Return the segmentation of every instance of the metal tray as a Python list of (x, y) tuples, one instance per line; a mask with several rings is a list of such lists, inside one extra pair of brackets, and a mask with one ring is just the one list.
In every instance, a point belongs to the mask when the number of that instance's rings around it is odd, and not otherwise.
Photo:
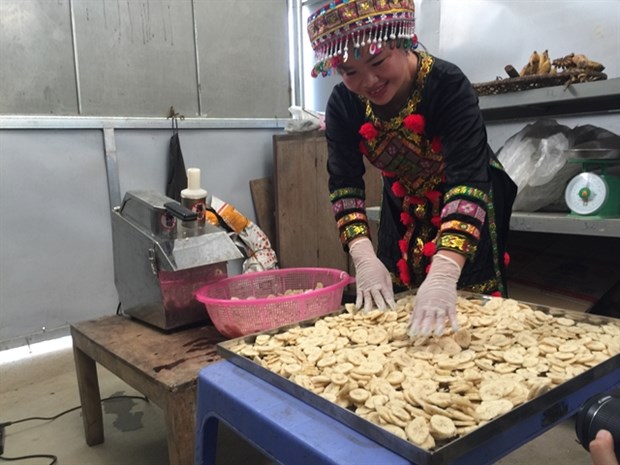
[[(225, 341), (218, 344), (217, 351), (224, 358), (267, 382), (300, 399), (317, 409), (352, 428), (387, 448), (418, 465), (471, 464), (480, 465), (493, 462), (576, 413), (582, 404), (593, 396), (620, 385), (620, 355), (616, 355), (533, 399), (517, 407), (466, 435), (456, 439), (432, 451), (428, 451), (400, 438), (377, 425), (281, 376), (230, 350), (241, 341), (252, 343), (261, 334), (274, 335), (296, 326), (312, 326), (318, 319), (339, 314), (346, 310), (342, 309), (325, 316), (259, 333)], [(619, 321), (613, 318), (598, 316), (520, 301), (535, 310), (539, 310), (554, 316), (566, 316), (580, 322), (599, 324)], [(462, 292), (460, 296), (476, 300), (489, 300), (487, 296)]]

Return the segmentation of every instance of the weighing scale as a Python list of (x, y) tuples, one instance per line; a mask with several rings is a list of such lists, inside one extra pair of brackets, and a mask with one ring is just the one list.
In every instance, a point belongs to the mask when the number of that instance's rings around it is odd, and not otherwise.
[[(620, 176), (608, 173), (608, 167), (620, 164), (620, 158), (609, 158), (601, 159), (583, 157), (569, 159), (568, 163), (578, 163), (582, 165), (582, 172), (571, 179), (568, 183), (565, 190), (565, 200), (573, 216), (587, 217), (608, 218), (620, 217)], [(588, 155), (599, 151), (588, 150)], [(574, 153), (579, 151), (570, 151)]]

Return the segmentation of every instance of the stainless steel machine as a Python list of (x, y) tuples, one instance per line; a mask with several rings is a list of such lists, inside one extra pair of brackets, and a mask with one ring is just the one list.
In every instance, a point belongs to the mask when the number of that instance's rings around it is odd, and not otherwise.
[(229, 270), (234, 261), (243, 259), (243, 255), (225, 230), (207, 223), (196, 221), (198, 215), (174, 200), (155, 191), (131, 191), (126, 193), (121, 205), (112, 209), (112, 224), (115, 282), (123, 313), (164, 330), (169, 330), (195, 323), (208, 321), (208, 315), (203, 304), (195, 299), (194, 292), (203, 285), (228, 277)]

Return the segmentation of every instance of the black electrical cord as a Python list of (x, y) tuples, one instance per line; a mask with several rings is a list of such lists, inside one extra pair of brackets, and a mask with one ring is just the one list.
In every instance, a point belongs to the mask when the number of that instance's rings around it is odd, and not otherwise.
[(28, 455), (24, 456), (12, 457), (0, 456), (0, 460), (5, 461), (14, 461), (30, 459), (37, 458), (47, 458), (51, 459), (51, 463), (50, 461), (48, 465), (54, 465), (57, 461), (57, 456), (53, 455), (43, 454), (37, 454), (35, 455)]
[[(29, 417), (17, 420), (4, 422), (0, 422), (0, 429), (3, 431), (5, 427), (28, 421), (38, 420), (43, 421), (52, 421), (64, 415), (82, 408), (80, 405), (61, 412), (51, 417)], [(58, 460), (57, 456), (50, 454), (37, 454), (33, 455), (30, 455), (14, 457), (8, 457), (0, 454), (0, 461), (15, 461), (36, 458), (47, 458), (52, 460), (48, 465), (54, 465)], [(120, 395), (118, 396), (112, 396), (102, 399), (101, 402), (123, 398), (128, 399), (138, 399), (143, 400), (148, 403), (149, 401), (147, 397), (141, 396)]]

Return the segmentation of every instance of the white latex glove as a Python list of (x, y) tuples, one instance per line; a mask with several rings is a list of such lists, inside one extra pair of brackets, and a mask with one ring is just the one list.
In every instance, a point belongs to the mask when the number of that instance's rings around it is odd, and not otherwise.
[(410, 320), (408, 333), (411, 337), (420, 335), (427, 336), (433, 333), (437, 336), (441, 336), (444, 332), (446, 316), (448, 317), (454, 332), (458, 331), (458, 325), (456, 317), (457, 282), (461, 272), (461, 266), (450, 258), (437, 254), (433, 258), (429, 273), (419, 288), (415, 299), (413, 311)]
[(386, 310), (386, 305), (393, 309), (395, 308), (395, 304), (393, 291), (390, 274), (382, 262), (377, 258), (370, 239), (366, 238), (361, 238), (353, 242), (350, 246), (349, 251), (354, 263), (356, 274), (356, 288), (357, 292), (356, 305), (357, 310), (364, 306), (364, 312), (368, 313), (373, 307), (373, 300), (376, 307), (381, 310)]

